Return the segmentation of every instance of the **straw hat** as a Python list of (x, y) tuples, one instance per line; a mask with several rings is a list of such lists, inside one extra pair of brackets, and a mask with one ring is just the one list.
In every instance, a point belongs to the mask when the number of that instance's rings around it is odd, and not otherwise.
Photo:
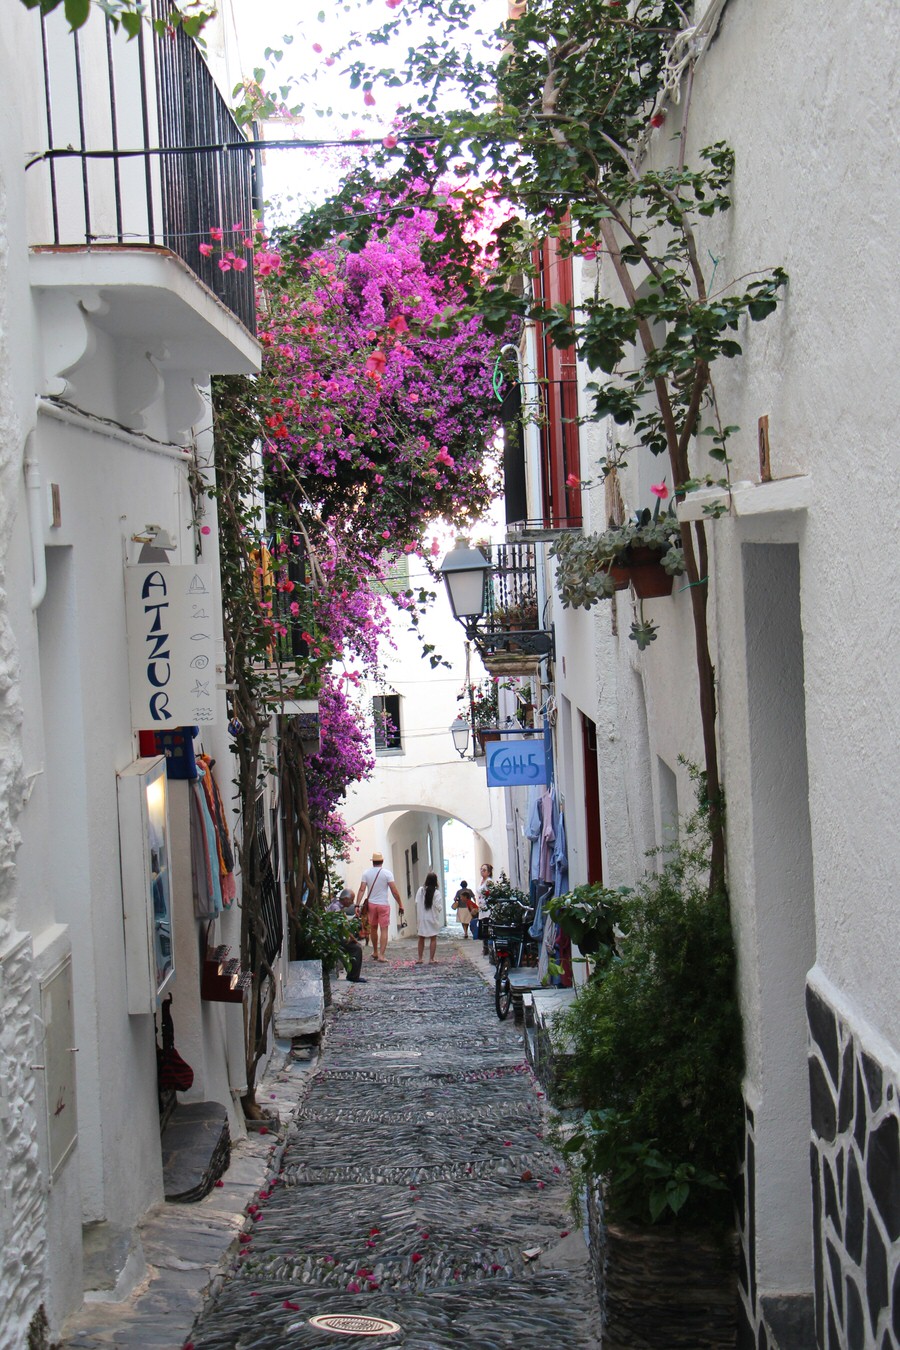
[(381, 852), (377, 851), (372, 853), (372, 862), (375, 864), (383, 864), (384, 860), (383, 856)]

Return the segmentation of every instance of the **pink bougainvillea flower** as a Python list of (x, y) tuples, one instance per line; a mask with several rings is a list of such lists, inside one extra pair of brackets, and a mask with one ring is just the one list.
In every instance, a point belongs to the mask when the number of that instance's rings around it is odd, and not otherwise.
[(232, 269), (240, 272), (247, 269), (248, 263), (246, 259), (234, 257), (232, 260)]
[(422, 1257), (421, 1253), (415, 1252), (411, 1255), (411, 1262), (415, 1264), (421, 1261)]
[(357, 1281), (351, 1280), (346, 1287), (348, 1292), (355, 1294), (360, 1292), (361, 1288)]
[(376, 100), (371, 90), (367, 89), (364, 93), (364, 104), (371, 107), (375, 105)]
[(651, 493), (657, 497), (661, 501), (665, 501), (669, 496), (669, 490), (665, 482), (662, 482), (658, 484), (652, 484), (650, 488)]
[(404, 333), (409, 331), (409, 326), (404, 315), (400, 314), (393, 317), (388, 323), (388, 328), (397, 333)]
[[(224, 1182), (221, 1178), (215, 1181), (215, 1186), (219, 1188), (224, 1187)], [(208, 527), (204, 527), (208, 532)]]
[(202, 256), (207, 257), (211, 256), (214, 252), (214, 248), (212, 244), (206, 242), (199, 244), (199, 251)]
[(382, 144), (385, 148), (390, 149), (394, 148), (398, 145), (398, 140), (396, 136), (392, 134), (389, 134), (382, 139)]
[(420, 1237), (423, 1241), (428, 1240), (430, 1236), (429, 1232), (425, 1231), (420, 1231)]
[(397, 8), (402, 2), (402, 0), (386, 0), (387, 7), (393, 9)]
[(560, 1237), (563, 1238), (567, 1237), (569, 1234), (569, 1230), (565, 1230), (560, 1233)]
[(300, 1310), (300, 1305), (286, 1299), (283, 1302), (282, 1307), (287, 1310), (295, 1312)]
[(380, 1231), (377, 1227), (373, 1227), (370, 1231), (369, 1237), (374, 1237), (380, 1235)]
[(328, 56), (325, 60), (324, 64), (328, 67), (332, 67), (335, 63), (335, 56)]
[(224, 232), (221, 227), (210, 227), (209, 232), (211, 239), (217, 242), (221, 242), (223, 238)]
[(313, 51), (318, 54), (322, 53), (323, 49), (322, 45), (319, 43), (313, 43), (312, 46)]
[(366, 361), (364, 368), (365, 373), (370, 374), (380, 374), (384, 371), (386, 364), (386, 357), (384, 353), (380, 348), (376, 348), (369, 356)]
[(664, 123), (666, 119), (666, 115), (665, 112), (659, 112), (650, 117), (650, 125), (655, 128), (661, 127)]
[(218, 259), (218, 266), (221, 271), (226, 272), (230, 271), (232, 268), (232, 262), (226, 257)]
[(570, 488), (575, 488), (580, 487), (581, 481), (576, 474), (570, 473), (566, 479), (566, 486)]
[(545, 1183), (544, 1182), (539, 1180), (537, 1183), (537, 1188), (542, 1191), (545, 1187)]

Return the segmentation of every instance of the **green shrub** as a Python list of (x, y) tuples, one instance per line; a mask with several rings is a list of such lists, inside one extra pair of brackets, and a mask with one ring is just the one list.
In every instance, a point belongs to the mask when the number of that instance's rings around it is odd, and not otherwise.
[(704, 816), (689, 821), (687, 841), (659, 874), (647, 874), (633, 893), (622, 896), (616, 945), (619, 955), (581, 990), (573, 1006), (560, 1021), (558, 1034), (571, 1058), (566, 1083), (587, 1114), (566, 1148), (589, 1173), (603, 1177), (608, 1211), (614, 1217), (642, 1221), (679, 1218), (682, 1222), (732, 1221), (731, 1184), (735, 1175), (741, 1121), (742, 1036), (735, 984), (735, 962), (727, 895), (709, 892)]
[(344, 945), (353, 932), (349, 922), (340, 912), (321, 909), (311, 905), (304, 905), (298, 912), (293, 937), (293, 960), (322, 960), (327, 971), (341, 965), (348, 971), (352, 964)]

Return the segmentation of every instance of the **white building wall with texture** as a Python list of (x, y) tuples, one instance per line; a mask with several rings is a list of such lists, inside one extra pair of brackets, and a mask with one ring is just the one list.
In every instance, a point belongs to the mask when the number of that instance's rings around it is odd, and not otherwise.
[[(891, 490), (900, 399), (892, 354), (900, 315), (895, 276), (900, 230), (895, 176), (888, 168), (898, 110), (900, 10), (886, 2), (858, 9), (731, 0), (694, 75), (687, 134), (687, 163), (712, 142), (727, 141), (737, 156), (731, 210), (699, 225), (698, 246), (718, 286), (778, 265), (791, 277), (777, 313), (738, 332), (744, 355), (714, 370), (722, 422), (741, 427), (731, 444), (734, 497), (730, 514), (709, 523), (711, 639), (719, 705), (719, 743), (728, 810), (729, 874), (747, 1052), (748, 1137), (755, 1152), (755, 1247), (749, 1254), (761, 1299), (817, 1290), (817, 1317), (833, 1316), (844, 1344), (891, 1345), (885, 1311), (892, 1279), (896, 1300), (897, 1080), (900, 1010), (896, 965), (900, 918), (894, 881), (900, 869), (895, 823), (900, 777), (894, 746), (898, 740), (896, 511)], [(632, 880), (649, 845), (660, 845), (672, 798), (689, 810), (694, 792), (678, 756), (702, 763), (689, 593), (676, 581), (672, 598), (643, 602), (660, 633), (643, 654), (627, 638), (635, 603), (626, 591), (585, 618), (557, 608), (557, 693), (596, 719), (609, 883)], [(626, 511), (650, 505), (649, 482), (671, 479), (666, 458), (643, 464), (636, 450), (619, 478)], [(684, 101), (649, 139), (646, 167), (673, 162)], [(575, 654), (591, 649), (585, 626), (593, 627), (598, 685), (593, 710)], [(759, 484), (758, 419), (768, 417), (773, 484)], [(604, 527), (603, 487), (586, 492), (588, 529)], [(750, 1310), (763, 1345), (764, 1301)], [(852, 1201), (833, 1179), (853, 1174)], [(600, 285), (615, 295), (616, 282), (605, 264)], [(814, 1142), (814, 1188), (809, 1188), (810, 1128)], [(585, 265), (580, 285), (594, 286), (594, 265)], [(693, 452), (695, 469), (722, 473)], [(582, 463), (583, 478), (596, 475), (596, 459)], [(825, 1259), (824, 1234), (833, 1246), (833, 1265)]]

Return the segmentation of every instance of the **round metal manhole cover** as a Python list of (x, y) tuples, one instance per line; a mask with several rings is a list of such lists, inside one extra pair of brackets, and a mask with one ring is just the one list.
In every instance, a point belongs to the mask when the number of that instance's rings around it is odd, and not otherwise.
[(350, 1336), (378, 1336), (396, 1333), (401, 1330), (400, 1325), (383, 1318), (357, 1314), (334, 1314), (315, 1315), (309, 1319), (309, 1324), (323, 1330)]

